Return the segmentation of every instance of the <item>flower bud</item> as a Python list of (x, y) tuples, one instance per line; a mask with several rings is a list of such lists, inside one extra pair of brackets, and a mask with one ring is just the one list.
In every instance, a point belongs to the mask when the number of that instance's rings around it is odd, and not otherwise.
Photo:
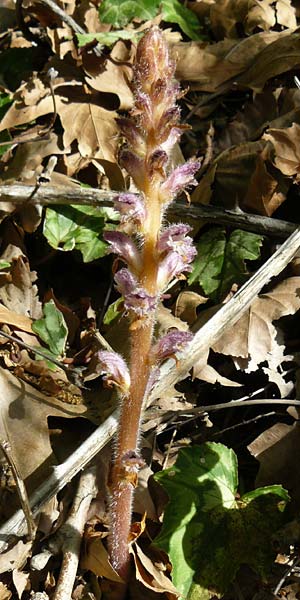
[(103, 379), (108, 386), (114, 385), (119, 388), (122, 394), (127, 395), (129, 391), (130, 387), (130, 376), (128, 368), (126, 363), (124, 359), (118, 354), (114, 352), (106, 351), (99, 351), (98, 356), (100, 367), (100, 374), (103, 375)]
[(160, 339), (153, 347), (151, 351), (151, 355), (156, 362), (161, 362), (167, 358), (174, 356), (178, 352), (184, 349), (187, 344), (193, 339), (193, 335), (191, 332), (174, 329), (169, 332)]
[(200, 166), (200, 160), (190, 161), (176, 168), (169, 176), (165, 182), (161, 185), (160, 190), (160, 194), (161, 200), (165, 203), (169, 203), (178, 193), (183, 191), (187, 186), (197, 185), (197, 181), (194, 177)]
[(122, 232), (118, 231), (106, 231), (103, 235), (104, 239), (110, 244), (110, 252), (114, 253), (120, 256), (135, 272), (139, 272), (141, 265), (141, 257), (140, 253), (133, 240), (129, 236)]

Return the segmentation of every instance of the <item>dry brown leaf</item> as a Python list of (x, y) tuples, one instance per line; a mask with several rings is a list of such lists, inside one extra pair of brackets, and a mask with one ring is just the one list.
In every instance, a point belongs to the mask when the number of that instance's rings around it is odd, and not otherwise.
[(113, 568), (109, 562), (108, 554), (102, 542), (101, 536), (103, 537), (101, 533), (88, 533), (85, 537), (85, 542), (80, 563), (82, 568), (90, 570), (98, 576), (103, 577), (115, 582), (119, 583), (122, 581), (120, 577)]
[[(133, 96), (128, 83), (132, 75), (132, 71), (129, 66), (117, 65), (107, 59), (104, 67), (99, 65), (99, 60), (93, 53), (83, 54), (83, 67), (87, 75), (86, 79), (86, 83), (94, 89), (98, 91), (118, 95), (119, 99), (119, 108), (123, 110), (127, 110), (131, 108), (133, 104)], [(126, 45), (120, 40), (114, 47), (111, 53), (112, 58), (117, 61), (128, 62), (130, 57)]]
[[(56, 460), (50, 443), (47, 417), (52, 416), (71, 418), (84, 414), (86, 410), (84, 406), (71, 406), (60, 401), (55, 397), (43, 394), (24, 382), (20, 381), (7, 370), (1, 368), (0, 373), (1, 407), (0, 434), (2, 439), (8, 439), (11, 445), (14, 459), (21, 477), (26, 480), (26, 487), (30, 494), (50, 473), (51, 465), (56, 464)], [(8, 504), (2, 506), (2, 517), (7, 518), (18, 504), (13, 497)]]
[[(55, 89), (57, 110), (64, 130), (63, 139), (63, 144), (66, 149), (76, 140), (78, 144), (78, 149), (83, 157), (92, 157), (114, 162), (117, 144), (117, 126), (115, 120), (118, 113), (106, 109), (100, 106), (100, 94), (87, 94), (85, 89), (78, 81), (76, 85), (57, 84)], [(44, 115), (53, 113), (53, 102), (49, 93), (36, 104), (26, 106), (24, 102), (14, 102), (0, 123), (0, 131), (30, 122)], [(24, 88), (23, 96), (27, 97)]]
[(15, 569), (22, 569), (26, 562), (31, 552), (32, 546), (32, 541), (24, 542), (21, 540), (5, 553), (1, 553), (0, 558), (0, 573), (4, 573), (7, 571), (12, 571)]
[(261, 0), (258, 2), (255, 0), (249, 0), (247, 14), (245, 21), (245, 30), (248, 34), (253, 32), (253, 30), (257, 27), (266, 31), (267, 31), (276, 25), (276, 14), (273, 0)]
[(267, 141), (271, 142), (274, 148), (275, 152), (274, 164), (283, 174), (288, 176), (297, 175), (299, 178), (300, 168), (300, 125), (293, 123), (293, 125), (285, 129), (269, 129), (267, 133), (262, 137)]
[(17, 591), (18, 597), (21, 600), (23, 592), (24, 592), (29, 581), (30, 575), (30, 573), (16, 569), (14, 569), (12, 573), (12, 577), (14, 585)]
[(257, 154), (256, 161), (256, 167), (251, 177), (247, 191), (242, 203), (243, 207), (255, 213), (267, 216), (271, 216), (276, 210), (285, 200), (288, 189), (288, 185), (283, 186), (283, 182), (279, 183), (267, 170), (265, 159), (264, 152)]
[(11, 325), (15, 328), (29, 333), (33, 333), (31, 327), (32, 321), (28, 316), (18, 314), (8, 309), (4, 306), (0, 304), (0, 324), (7, 324)]
[[(191, 89), (214, 92), (224, 83), (234, 78), (239, 82), (244, 72), (252, 74), (252, 78), (247, 76), (248, 86), (252, 87), (251, 83), (256, 77), (256, 64), (260, 64), (263, 70), (263, 60), (261, 56), (272, 46), (271, 54), (273, 58), (276, 51), (276, 42), (281, 42), (288, 38), (282, 53), (284, 56), (284, 49), (288, 57), (289, 41), (292, 35), (289, 30), (281, 32), (266, 32), (258, 33), (239, 41), (229, 39), (213, 44), (209, 44), (201, 42), (192, 42), (176, 44), (173, 49), (174, 56), (178, 56), (176, 75), (178, 79), (191, 82)], [(281, 63), (274, 62), (279, 73), (288, 69), (289, 65), (283, 66), (283, 57)], [(269, 79), (270, 65), (264, 71), (264, 76)], [(289, 59), (292, 64), (294, 55)]]
[(278, 24), (288, 28), (294, 28), (297, 26), (296, 13), (296, 8), (292, 4), (292, 0), (277, 0), (276, 5), (276, 16)]
[(254, 172), (258, 153), (262, 152), (265, 146), (265, 141), (259, 141), (255, 142), (246, 142), (235, 147), (230, 148), (217, 157), (216, 162), (217, 166), (215, 174), (214, 189), (214, 197), (218, 199), (226, 208), (234, 208), (238, 202), (240, 206), (246, 196), (250, 180)]
[(35, 319), (41, 318), (42, 314), (42, 307), (38, 297), (38, 291), (37, 287), (34, 283), (37, 278), (36, 272), (31, 272), (29, 264), (27, 259), (19, 248), (10, 243), (1, 257), (4, 260), (11, 262), (11, 266), (9, 274), (4, 276), (0, 276), (0, 300), (7, 309), (21, 315)]
[[(60, 155), (66, 153), (68, 150), (61, 149), (61, 144), (56, 134), (52, 133), (46, 138), (33, 142), (29, 142), (19, 145), (13, 157), (10, 161), (6, 170), (1, 175), (0, 181), (7, 183), (19, 181), (27, 184), (36, 183), (36, 179), (43, 169), (42, 162), (44, 158), (53, 155)], [(5, 203), (0, 203), (0, 209), (5, 209)]]
[[(300, 38), (300, 33), (296, 30), (285, 30), (280, 33), (278, 39), (270, 43), (258, 53), (252, 63), (246, 71), (238, 78), (239, 84), (247, 86), (256, 91), (261, 91), (268, 80), (299, 66)], [(274, 35), (269, 33), (263, 35)], [(250, 39), (256, 37), (253, 35)], [(276, 60), (273, 59), (276, 55)]]
[(207, 303), (208, 299), (195, 292), (187, 290), (183, 290), (178, 296), (176, 301), (175, 312), (175, 317), (176, 317), (186, 322), (191, 326), (197, 318), (197, 310), (196, 310), (198, 306)]
[(0, 583), (0, 600), (10, 600), (12, 596), (12, 593), (8, 590), (6, 585), (1, 582)]
[(292, 497), (294, 506), (298, 509), (300, 498), (300, 486), (297, 465), (294, 458), (300, 456), (300, 424), (297, 422), (292, 425), (288, 425), (284, 423), (277, 423), (258, 436), (247, 448), (253, 456), (258, 459), (260, 466), (256, 481), (258, 487), (280, 483), (284, 487), (290, 492)]
[(157, 515), (155, 507), (149, 491), (148, 485), (148, 481), (150, 477), (153, 473), (152, 469), (147, 465), (139, 471), (138, 478), (138, 484), (135, 490), (133, 512), (138, 513), (142, 515), (146, 513), (147, 517), (154, 521), (157, 521)]
[(170, 580), (166, 575), (162, 564), (160, 569), (158, 563), (154, 563), (142, 550), (138, 544), (134, 543), (131, 547), (131, 552), (134, 558), (136, 573), (136, 578), (146, 587), (158, 593), (168, 593), (169, 600), (176, 600), (180, 595)]
[(213, 346), (213, 350), (219, 353), (247, 360), (239, 361), (240, 367), (249, 372), (256, 370), (261, 363), (267, 362), (266, 372), (271, 380), (278, 385), (281, 381), (282, 390), (286, 389), (286, 383), (279, 368), (283, 362), (292, 358), (284, 355), (285, 348), (278, 338), (278, 331), (273, 322), (284, 316), (294, 314), (300, 307), (300, 277), (291, 277), (278, 284), (273, 290), (265, 294), (261, 294), (252, 304), (250, 308), (238, 321), (233, 329), (226, 332), (218, 342)]

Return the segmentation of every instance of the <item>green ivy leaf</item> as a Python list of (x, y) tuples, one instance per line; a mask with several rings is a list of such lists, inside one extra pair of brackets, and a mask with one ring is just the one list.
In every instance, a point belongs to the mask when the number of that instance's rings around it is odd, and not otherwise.
[(111, 209), (71, 205), (46, 209), (46, 214), (44, 224), (43, 232), (48, 242), (53, 248), (68, 251), (75, 249), (79, 250), (82, 254), (84, 262), (89, 262), (95, 260), (104, 256), (108, 245), (103, 241), (102, 236), (103, 230), (107, 220), (117, 220), (117, 214)]
[(263, 240), (263, 236), (237, 229), (231, 233), (227, 240), (225, 230), (219, 227), (214, 227), (202, 235), (197, 245), (198, 254), (193, 264), (193, 269), (188, 279), (190, 285), (195, 282), (199, 283), (206, 294), (216, 301), (222, 299), (229, 291), (233, 283), (243, 283), (247, 275), (245, 260), (256, 260), (260, 255), (260, 247)]
[(103, 320), (103, 324), (106, 325), (110, 325), (115, 319), (120, 318), (121, 314), (120, 310), (120, 306), (124, 301), (123, 297), (121, 296), (114, 302), (109, 306), (104, 316)]
[(172, 23), (176, 23), (187, 36), (191, 39), (197, 41), (200, 39), (199, 32), (200, 26), (199, 21), (195, 13), (177, 0), (162, 0), (161, 4), (163, 20)]
[(207, 590), (212, 586), (217, 593), (224, 593), (233, 579), (241, 564), (248, 564), (263, 577), (274, 560), (270, 538), (271, 534), (279, 527), (282, 521), (280, 502), (285, 504), (289, 498), (287, 492), (280, 486), (270, 486), (267, 490), (261, 488), (237, 501), (236, 496), (238, 480), (236, 455), (232, 450), (221, 444), (207, 443), (200, 446), (196, 446), (181, 450), (174, 466), (155, 475), (155, 479), (164, 486), (170, 499), (165, 511), (162, 531), (154, 543), (168, 554), (173, 565), (172, 580), (179, 592), (183, 597), (204, 599), (207, 595)]
[(103, 0), (99, 8), (100, 20), (104, 23), (108, 23), (112, 24), (117, 28), (121, 28), (128, 24), (135, 17), (144, 21), (153, 19), (156, 15), (158, 11), (160, 0), (141, 0), (137, 3), (136, 0)]
[(177, 24), (187, 36), (194, 40), (200, 40), (199, 31), (200, 27), (198, 19), (194, 12), (186, 7), (177, 0), (141, 0), (137, 2), (134, 0), (103, 0), (100, 6), (99, 11), (100, 20), (104, 23), (109, 23), (113, 25), (117, 28), (126, 26), (132, 19), (138, 18), (143, 21), (152, 20), (158, 13), (161, 9), (162, 19), (168, 22)]
[(96, 33), (76, 34), (78, 41), (80, 47), (84, 46), (96, 40), (100, 44), (104, 46), (111, 46), (119, 40), (137, 40), (140, 36), (133, 30), (116, 30), (118, 31), (113, 31)]
[(64, 355), (66, 342), (68, 334), (68, 330), (62, 313), (57, 308), (53, 300), (51, 300), (43, 306), (43, 311), (44, 317), (35, 321), (32, 325), (32, 329), (47, 346), (54, 357), (59, 357)]

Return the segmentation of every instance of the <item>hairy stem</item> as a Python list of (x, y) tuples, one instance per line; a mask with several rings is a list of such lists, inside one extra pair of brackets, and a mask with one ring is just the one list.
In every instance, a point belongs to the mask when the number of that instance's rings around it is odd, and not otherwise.
[[(151, 366), (149, 361), (153, 332), (153, 319), (149, 318), (142, 326), (135, 328), (133, 323), (131, 334), (131, 351), (130, 370), (131, 382), (129, 395), (123, 399), (120, 416), (114, 464), (111, 476), (111, 520), (112, 528), (109, 540), (109, 549), (112, 565), (125, 582), (128, 580), (130, 568), (129, 540), (133, 495), (137, 477), (137, 472), (142, 462), (139, 456), (139, 434), (143, 403), (147, 388)], [(150, 279), (156, 276), (157, 270), (145, 252), (151, 267), (147, 272)]]

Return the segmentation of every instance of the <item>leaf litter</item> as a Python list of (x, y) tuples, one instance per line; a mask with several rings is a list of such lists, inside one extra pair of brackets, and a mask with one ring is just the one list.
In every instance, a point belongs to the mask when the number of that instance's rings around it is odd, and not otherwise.
[[(111, 287), (111, 263), (102, 232), (115, 226), (116, 216), (111, 208), (64, 203), (64, 186), (76, 193), (79, 185), (114, 192), (134, 187), (118, 163), (119, 136), (116, 118), (132, 108), (131, 66), (139, 36), (154, 22), (161, 24), (177, 62), (176, 76), (186, 90), (181, 102), (182, 117), (190, 124), (174, 157), (175, 164), (195, 155), (204, 157), (197, 186), (191, 195), (192, 206), (222, 207), (231, 217), (231, 224), (191, 222), (198, 252), (191, 275), (168, 289), (158, 315), (157, 336), (174, 329), (197, 331), (220, 309), (274, 252), (278, 241), (266, 230), (264, 235), (235, 226), (235, 216), (242, 212), (298, 224), (300, 95), (294, 80), (299, 68), (299, 10), (291, 0), (216, 0), (184, 3), (177, 0), (134, 3), (123, 0), (105, 0), (99, 4), (67, 2), (65, 21), (48, 6), (28, 1), (23, 9), (24, 22), (17, 20), (13, 3), (0, 6), (0, 102), (0, 187), (28, 184), (42, 188), (40, 178), (55, 156), (49, 184), (56, 186), (59, 202), (43, 210), (31, 203), (1, 201), (0, 343), (1, 417), (1, 440), (9, 440), (19, 475), (25, 482), (29, 496), (49, 477), (51, 470), (75, 450), (96, 426), (105, 421), (116, 402), (110, 391), (102, 389), (96, 353), (106, 343), (126, 356), (128, 332), (121, 299)], [(299, 279), (296, 259), (257, 296), (232, 329), (227, 329), (193, 367), (192, 377), (167, 391), (144, 415), (142, 450), (147, 466), (140, 472), (131, 545), (137, 580), (132, 582), (132, 598), (154, 597), (200, 599), (224, 596), (238, 599), (246, 571), (249, 593), (254, 581), (259, 593), (267, 586), (281, 597), (290, 594), (291, 572), (284, 579), (278, 556), (293, 562), (299, 543), (298, 477), (298, 428), (288, 408), (268, 404), (273, 398), (293, 403), (299, 399)], [(54, 595), (61, 563), (55, 550), (42, 569), (34, 572), (29, 558), (51, 547), (66, 519), (75, 488), (71, 482), (40, 513), (36, 540), (17, 543), (1, 555), (0, 598), (30, 598), (38, 594)], [(113, 576), (104, 545), (108, 526), (107, 491), (108, 453), (105, 467), (100, 455), (98, 463), (98, 494), (91, 504), (89, 522), (83, 540), (83, 558), (76, 577), (73, 598), (113, 598)], [(1, 518), (3, 526), (20, 506), (13, 473), (3, 457), (0, 466)], [(235, 409), (234, 400), (255, 398), (261, 403)], [(198, 467), (213, 458), (204, 482), (197, 474)], [(204, 414), (205, 407), (230, 402), (228, 409)], [(278, 527), (277, 541), (284, 538), (284, 548), (273, 546), (274, 529)], [(292, 499), (288, 510), (277, 500), (288, 501), (287, 492)], [(75, 34), (71, 16), (83, 32)], [(49, 83), (49, 68), (57, 75)], [(189, 457), (188, 464), (181, 473), (182, 461)]]

